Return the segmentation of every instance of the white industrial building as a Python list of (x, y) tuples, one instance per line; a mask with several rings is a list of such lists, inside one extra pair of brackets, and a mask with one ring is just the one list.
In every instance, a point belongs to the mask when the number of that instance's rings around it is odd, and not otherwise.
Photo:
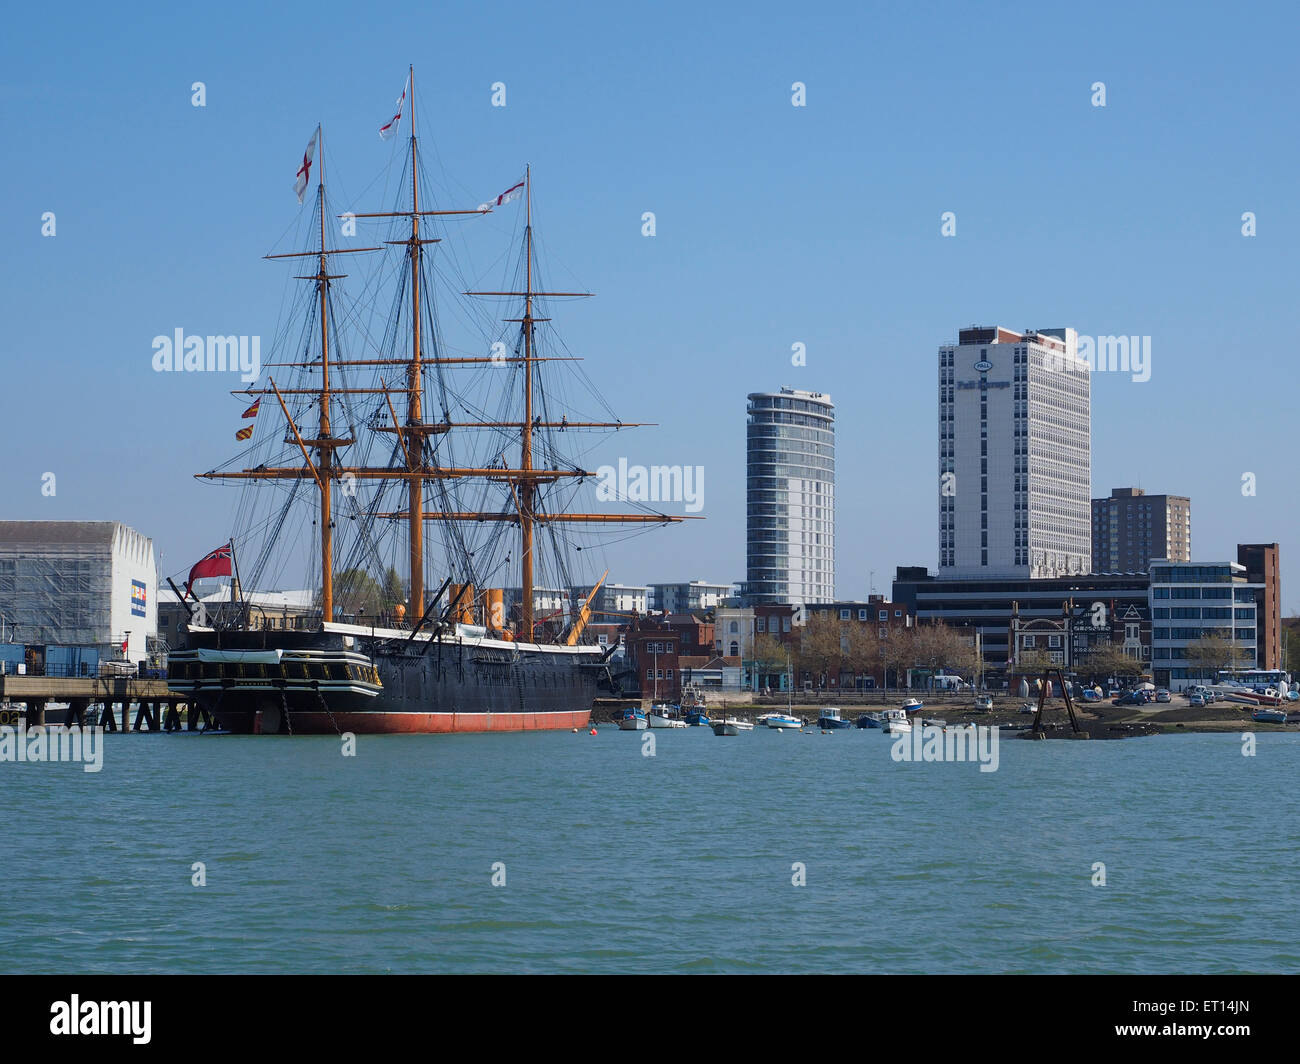
[(1091, 572), (1090, 365), (1078, 355), (1076, 330), (1065, 328), (1018, 333), (996, 326), (960, 329), (958, 343), (939, 347), (939, 578), (1059, 578)]
[(145, 660), (148, 640), (154, 636), (157, 624), (157, 574), (153, 541), (119, 522), (47, 521), (0, 521), (0, 614), (8, 641), (29, 644), (62, 645), (96, 645), (106, 650), (127, 644), (126, 658), (134, 662)]

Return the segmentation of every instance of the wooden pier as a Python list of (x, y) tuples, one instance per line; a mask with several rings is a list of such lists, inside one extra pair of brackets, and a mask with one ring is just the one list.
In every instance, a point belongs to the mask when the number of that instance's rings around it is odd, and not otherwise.
[[(0, 675), (0, 703), (21, 704), (25, 707), (24, 719), (28, 728), (53, 724), (101, 726), (107, 731), (177, 731), (182, 729), (181, 710), (185, 710), (185, 727), (189, 730), (216, 728), (216, 724), (205, 710), (193, 706), (187, 697), (171, 693), (165, 680), (130, 677), (67, 678), (20, 675)], [(18, 726), (18, 712), (4, 708), (0, 713), (0, 726)], [(48, 703), (67, 703), (67, 710), (47, 710)], [(132, 705), (136, 707), (134, 725), (131, 720)]]

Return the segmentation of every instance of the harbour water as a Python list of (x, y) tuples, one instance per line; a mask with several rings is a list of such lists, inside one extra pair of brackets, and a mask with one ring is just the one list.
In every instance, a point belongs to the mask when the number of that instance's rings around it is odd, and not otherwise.
[[(1297, 796), (1300, 735), (1258, 734), (1255, 756), (1243, 756), (1241, 736), (1200, 734), (1105, 742), (1001, 742), (997, 772), (981, 773), (975, 763), (895, 763), (889, 738), (873, 731), (763, 733), (716, 739), (706, 727), (654, 733), (655, 757), (643, 756), (647, 735), (601, 727), (599, 733), (361, 737), (354, 757), (342, 757), (338, 738), (108, 735), (102, 772), (86, 773), (76, 764), (0, 764), (1, 968), (7, 972), (1215, 972), (1300, 971)], [(206, 886), (193, 886), (195, 862), (203, 862)]]

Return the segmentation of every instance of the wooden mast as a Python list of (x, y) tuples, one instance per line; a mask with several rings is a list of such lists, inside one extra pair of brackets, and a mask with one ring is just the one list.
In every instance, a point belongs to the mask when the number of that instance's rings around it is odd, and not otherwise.
[[(532, 294), (531, 165), (528, 165), (525, 178), (526, 216), (525, 242), (526, 260), (525, 308), (522, 326), (524, 333), (524, 413), (521, 437), (521, 471), (526, 473), (532, 471), (532, 341), (533, 337)], [(519, 486), (519, 514), (521, 535), (521, 627), (523, 638), (530, 642), (534, 641), (533, 599), (533, 519), (534, 484), (526, 478)]]
[(423, 464), (424, 438), (415, 427), (423, 423), (422, 406), (420, 276), (421, 245), (419, 235), (420, 210), (418, 196), (416, 117), (413, 64), (409, 68), (409, 86), (411, 98), (410, 129), (412, 205), (409, 252), (411, 271), (412, 315), (412, 355), (408, 373), (408, 432), (411, 436), (406, 451), (408, 470), (411, 474), (408, 485), (410, 593), (409, 615), (413, 620), (422, 616), (424, 611), (423, 566), (423, 521), (422, 517), (423, 479), (419, 474), (419, 467)]
[(318, 189), (319, 209), (319, 264), (317, 281), (321, 337), (322, 384), (319, 406), (320, 526), (320, 536), (322, 572), (321, 599), (322, 621), (333, 620), (332, 527), (332, 483), (331, 479), (332, 455), (331, 446), (329, 360), (327, 292), (329, 283), (325, 239), (325, 205), (324, 182), (325, 161), (322, 129), (320, 133), (320, 165)]
[[(303, 458), (302, 466), (259, 464), (256, 468), (196, 474), (199, 479), (314, 480), (320, 494), (323, 620), (333, 620), (332, 526), (332, 479), (345, 473), (359, 480), (407, 480), (408, 505), (405, 512), (371, 513), (371, 518), (406, 519), (409, 526), (411, 579), (410, 616), (421, 616), (424, 610), (423, 522), (518, 522), (521, 530), (521, 637), (534, 640), (534, 543), (537, 524), (674, 523), (695, 518), (658, 514), (538, 513), (539, 488), (566, 478), (588, 478), (597, 474), (579, 467), (535, 469), (532, 436), (535, 429), (614, 429), (632, 427), (640, 423), (567, 421), (552, 422), (533, 417), (533, 365), (550, 361), (579, 360), (535, 355), (535, 324), (550, 319), (534, 317), (535, 297), (590, 296), (589, 292), (534, 291), (531, 168), (526, 169), (525, 287), (523, 291), (469, 292), (465, 295), (523, 297), (524, 303), (523, 328), (523, 357), (422, 357), (421, 273), (422, 246), (439, 240), (419, 236), (421, 216), (490, 213), (490, 207), (468, 210), (421, 210), (419, 202), (418, 158), (412, 65), (409, 71), (411, 102), (411, 210), (348, 214), (353, 218), (410, 217), (410, 237), (385, 243), (407, 245), (411, 272), (412, 343), (409, 358), (329, 359), (328, 282), (341, 276), (328, 274), (328, 255), (375, 251), (379, 248), (326, 248), (323, 137), (318, 193), (321, 212), (318, 250), (265, 256), (269, 259), (316, 256), (318, 273), (300, 278), (317, 283), (321, 324), (321, 388), (279, 388), (271, 378), (270, 387), (233, 390), (235, 395), (275, 394)], [(329, 372), (333, 367), (406, 365), (407, 424), (374, 427), (374, 431), (397, 433), (405, 461), (399, 466), (342, 466), (335, 462), (333, 452), (355, 441), (331, 436), (330, 405), (334, 395), (384, 395), (393, 413), (389, 387), (333, 387)], [(521, 421), (424, 422), (422, 395), (424, 365), (504, 363), (521, 363), (524, 370), (524, 415)], [(519, 469), (497, 466), (459, 468), (426, 464), (424, 442), (428, 436), (468, 428), (498, 429), (516, 428), (522, 433)], [(482, 479), (507, 485), (514, 500), (513, 512), (424, 511), (422, 504), (425, 480)], [(318, 439), (303, 439), (283, 397), (289, 395), (311, 395), (320, 401)], [(265, 363), (313, 369), (313, 361)], [(319, 454), (318, 464), (312, 465), (312, 449)]]

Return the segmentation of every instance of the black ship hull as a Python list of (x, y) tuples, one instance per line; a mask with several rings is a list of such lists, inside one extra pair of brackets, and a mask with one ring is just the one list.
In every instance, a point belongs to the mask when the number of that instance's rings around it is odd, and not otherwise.
[(443, 733), (574, 729), (587, 726), (600, 682), (608, 675), (600, 648), (521, 645), (474, 635), (408, 640), (409, 633), (333, 625), (318, 631), (191, 631), (187, 648), (170, 655), (168, 687), (211, 714), (223, 728), (239, 734)]

